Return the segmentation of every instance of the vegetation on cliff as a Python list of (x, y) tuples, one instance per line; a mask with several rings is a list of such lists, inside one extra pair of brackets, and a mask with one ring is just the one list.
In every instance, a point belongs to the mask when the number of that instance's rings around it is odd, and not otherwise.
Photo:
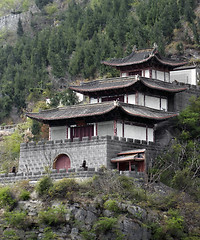
[[(95, 176), (88, 181), (78, 182), (74, 179), (64, 179), (54, 182), (50, 176), (45, 176), (38, 182), (36, 186), (30, 185), (28, 179), (6, 187), (0, 186), (0, 204), (1, 208), (0, 235), (1, 239), (64, 239), (66, 238), (73, 239), (77, 238), (82, 240), (103, 239), (133, 240), (134, 239), (141, 240), (145, 233), (146, 239), (165, 240), (170, 239), (195, 240), (199, 239), (200, 235), (199, 229), (200, 211), (199, 204), (190, 198), (187, 194), (169, 189), (161, 185), (154, 185), (149, 188), (129, 177), (121, 176), (116, 172), (105, 171), (101, 176)], [(135, 231), (131, 231), (134, 227)]]

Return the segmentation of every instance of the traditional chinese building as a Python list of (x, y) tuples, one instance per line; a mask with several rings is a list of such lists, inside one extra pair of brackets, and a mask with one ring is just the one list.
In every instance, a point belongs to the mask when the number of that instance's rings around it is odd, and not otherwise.
[(51, 157), (52, 167), (57, 169), (66, 168), (79, 168), (85, 159), (89, 167), (99, 168), (103, 165), (108, 168), (116, 168), (123, 171), (130, 170), (145, 171), (146, 165), (150, 158), (155, 157), (155, 153), (158, 149), (160, 139), (156, 139), (155, 133), (157, 125), (162, 122), (168, 120), (177, 116), (176, 107), (176, 94), (180, 94), (188, 88), (184, 85), (174, 84), (170, 83), (170, 71), (177, 67), (183, 66), (186, 62), (176, 62), (164, 59), (159, 54), (156, 48), (132, 52), (128, 57), (120, 59), (113, 59), (109, 61), (104, 61), (103, 63), (110, 66), (115, 67), (120, 70), (120, 77), (86, 82), (78, 86), (69, 87), (76, 92), (89, 97), (89, 104), (84, 104), (65, 107), (42, 111), (38, 113), (27, 113), (27, 116), (31, 118), (49, 125), (50, 129), (49, 134), (49, 141), (46, 145), (24, 144), (21, 147), (21, 152), (19, 168), (23, 170), (24, 166), (29, 164), (27, 161), (31, 159), (39, 153), (40, 158), (39, 164), (35, 161), (32, 171), (39, 168), (44, 168), (46, 162), (42, 160), (42, 151), (53, 152)]

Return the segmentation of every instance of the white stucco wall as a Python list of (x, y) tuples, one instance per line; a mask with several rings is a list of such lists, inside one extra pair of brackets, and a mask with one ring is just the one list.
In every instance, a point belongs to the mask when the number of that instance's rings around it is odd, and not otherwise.
[(124, 137), (127, 138), (137, 139), (142, 140), (146, 140), (146, 127), (135, 126), (133, 125), (124, 124)]
[(170, 73), (169, 72), (165, 72), (165, 80), (166, 82), (170, 82)]
[(154, 132), (153, 128), (148, 128), (147, 133), (148, 131), (148, 139), (146, 140), (153, 142), (154, 142)]
[(140, 93), (138, 95), (138, 105), (144, 106), (144, 94)]
[(98, 99), (96, 98), (91, 97), (90, 99), (90, 103), (93, 104), (98, 102)]
[(59, 126), (57, 127), (50, 127), (50, 140), (61, 140), (61, 139), (63, 140), (67, 138), (67, 127), (65, 126)]
[(145, 106), (148, 107), (156, 109), (160, 109), (160, 98), (149, 96), (146, 95), (145, 98)]
[(136, 103), (135, 100), (135, 94), (132, 94), (128, 95), (128, 103), (131, 104), (135, 104)]
[(186, 70), (182, 70), (172, 71), (170, 73), (170, 81), (173, 82), (175, 80), (179, 82), (183, 82), (184, 83), (193, 85), (197, 85), (197, 69), (184, 69)]
[(117, 136), (119, 137), (123, 137), (123, 124), (119, 122), (117, 122)]
[[(124, 136), (125, 138), (129, 138), (143, 140), (152, 141), (153, 143), (154, 139), (154, 132), (153, 128), (148, 128), (146, 131), (146, 127), (140, 126), (136, 126), (132, 125), (124, 124)], [(147, 135), (148, 133), (148, 137)]]
[(162, 71), (157, 71), (157, 79), (160, 80), (164, 81), (165, 80), (164, 77), (164, 72)]
[(105, 122), (99, 122), (98, 124), (97, 131), (97, 135), (100, 136), (104, 136), (108, 135), (113, 136), (114, 134), (114, 121), (107, 121)]
[(145, 70), (145, 76), (146, 78), (150, 78), (150, 76), (149, 69), (147, 70)]
[(159, 110), (163, 110), (167, 111), (168, 109), (168, 105), (167, 107), (168, 103), (167, 105), (167, 99), (165, 99), (161, 98), (161, 109)]
[(121, 77), (126, 77), (127, 75), (127, 73), (125, 72), (123, 73), (121, 73)]

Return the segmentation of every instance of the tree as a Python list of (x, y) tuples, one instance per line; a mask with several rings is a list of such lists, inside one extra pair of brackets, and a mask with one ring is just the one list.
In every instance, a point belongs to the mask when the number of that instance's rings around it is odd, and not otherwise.
[(23, 36), (24, 32), (21, 19), (19, 18), (18, 22), (17, 33), (17, 34), (19, 37)]
[(45, 5), (46, 6), (48, 4), (53, 2), (53, 0), (35, 0), (35, 2), (37, 6), (41, 11)]

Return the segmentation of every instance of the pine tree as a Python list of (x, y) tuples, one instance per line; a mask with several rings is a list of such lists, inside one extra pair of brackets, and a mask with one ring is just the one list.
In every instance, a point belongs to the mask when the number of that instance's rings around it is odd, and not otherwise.
[(18, 22), (17, 33), (17, 34), (19, 37), (23, 36), (24, 32), (21, 19), (19, 18)]

